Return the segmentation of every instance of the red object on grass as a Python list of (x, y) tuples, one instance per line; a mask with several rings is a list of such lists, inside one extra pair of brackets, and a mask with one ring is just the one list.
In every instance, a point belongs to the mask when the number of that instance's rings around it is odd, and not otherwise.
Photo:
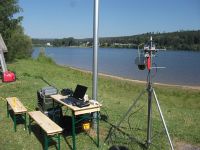
[(5, 82), (12, 82), (16, 80), (16, 77), (14, 73), (10, 71), (6, 71), (2, 73), (4, 74), (3, 75), (2, 78), (3, 76), (2, 81)]

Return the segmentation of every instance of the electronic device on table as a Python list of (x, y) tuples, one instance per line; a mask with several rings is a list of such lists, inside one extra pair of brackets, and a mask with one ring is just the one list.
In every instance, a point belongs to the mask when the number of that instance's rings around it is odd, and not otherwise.
[(52, 100), (51, 95), (59, 94), (58, 93), (58, 89), (52, 86), (46, 86), (48, 87), (44, 87), (37, 91), (37, 108), (51, 119), (55, 121), (56, 123), (60, 123), (60, 121), (62, 118), (62, 109), (60, 104), (56, 102), (53, 102), (53, 98)]
[(84, 107), (88, 106), (91, 104), (87, 101), (84, 101), (84, 96), (87, 90), (87, 87), (82, 85), (77, 85), (75, 90), (72, 96), (70, 96), (62, 101), (66, 103), (66, 104), (76, 106), (81, 108)]

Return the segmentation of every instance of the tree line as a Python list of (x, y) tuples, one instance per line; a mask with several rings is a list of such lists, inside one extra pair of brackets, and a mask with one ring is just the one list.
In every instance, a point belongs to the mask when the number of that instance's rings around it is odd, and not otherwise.
[[(104, 38), (102, 39), (102, 43), (105, 43), (111, 46), (113, 46), (112, 43), (121, 43), (125, 46), (132, 43), (131, 47), (137, 48), (138, 45), (142, 43), (145, 43), (149, 41), (149, 37), (152, 36), (155, 43), (157, 47), (163, 48), (164, 46), (166, 49), (177, 50), (190, 50), (199, 51), (200, 49), (200, 30), (196, 30), (198, 31), (180, 31), (168, 33), (147, 33), (139, 35), (122, 37), (110, 38)], [(119, 45), (120, 47), (120, 44), (116, 45), (118, 46)]]
[(22, 10), (18, 4), (18, 0), (0, 0), (0, 32), (8, 49), (8, 53), (5, 53), (6, 62), (7, 61), (12, 61), (16, 59), (31, 57), (32, 53), (32, 42), (31, 38), (24, 34), (24, 31), (22, 25), (21, 27), (21, 22), (23, 18), (22, 16), (14, 17), (14, 15), (22, 11)]
[[(153, 36), (153, 41), (156, 43), (157, 47), (164, 48), (172, 50), (187, 50), (200, 51), (200, 30), (195, 30), (197, 31), (179, 31), (167, 33), (155, 33), (151, 32), (143, 34), (130, 36), (112, 37), (107, 37), (101, 38), (99, 39), (99, 43), (100, 47), (125, 48), (136, 48), (139, 44), (148, 42), (150, 36)], [(47, 42), (48, 43), (51, 43), (51, 46), (60, 47), (74, 46), (87, 47), (91, 47), (93, 44), (93, 40), (92, 38), (80, 39), (75, 39), (72, 37), (68, 37), (70, 38), (56, 39), (32, 39), (35, 46), (45, 46)]]

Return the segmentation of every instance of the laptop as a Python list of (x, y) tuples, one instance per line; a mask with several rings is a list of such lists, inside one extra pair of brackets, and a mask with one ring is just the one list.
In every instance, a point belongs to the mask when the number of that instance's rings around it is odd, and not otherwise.
[(84, 96), (87, 90), (87, 87), (82, 85), (77, 85), (73, 94), (74, 95), (65, 99), (64, 98), (64, 102), (70, 105), (74, 105), (80, 107), (84, 107), (89, 106), (89, 103), (88, 102), (84, 102)]
[(72, 97), (73, 97), (79, 100), (84, 100), (84, 96), (87, 90), (87, 87), (82, 85), (77, 85), (74, 92)]

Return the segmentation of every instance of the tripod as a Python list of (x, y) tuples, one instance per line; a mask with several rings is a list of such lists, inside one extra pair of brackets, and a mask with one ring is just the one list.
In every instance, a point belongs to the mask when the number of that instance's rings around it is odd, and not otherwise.
[[(167, 135), (168, 140), (171, 148), (171, 150), (174, 150), (172, 142), (166, 125), (163, 114), (161, 110), (161, 108), (156, 94), (154, 89), (152, 85), (151, 73), (151, 69), (150, 68), (148, 72), (147, 85), (147, 89), (142, 91), (140, 94), (129, 108), (128, 110), (122, 117), (118, 123), (115, 127), (116, 128), (111, 128), (111, 129), (108, 136), (111, 136), (113, 132), (114, 133), (116, 129), (120, 127), (121, 123), (125, 120), (126, 117), (136, 105), (142, 95), (147, 91), (148, 93), (148, 108), (147, 125), (147, 138), (146, 142), (147, 148), (148, 149), (151, 143), (152, 133), (152, 101), (153, 95), (156, 102), (156, 103), (160, 116), (161, 119), (166, 133)], [(106, 141), (108, 138), (107, 136)]]

